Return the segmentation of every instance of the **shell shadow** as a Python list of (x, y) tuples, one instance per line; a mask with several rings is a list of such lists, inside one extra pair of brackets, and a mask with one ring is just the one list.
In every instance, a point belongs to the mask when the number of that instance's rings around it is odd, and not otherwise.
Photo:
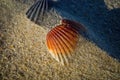
[(104, 24), (103, 24), (102, 28), (104, 28), (104, 32), (106, 35), (105, 34), (106, 40), (108, 40), (109, 43), (111, 47), (111, 49), (110, 47), (111, 51), (108, 50), (106, 51), (109, 51), (110, 55), (115, 58), (117, 58), (120, 62), (120, 8), (116, 8), (118, 9), (114, 9), (107, 12), (104, 18), (104, 19), (106, 23)]
[(83, 24), (87, 29), (88, 34), (87, 36), (83, 35), (84, 37), (88, 39), (94, 43), (103, 50), (107, 52), (108, 54), (109, 55), (117, 59), (118, 60), (120, 60), (120, 29), (120, 9), (115, 9), (109, 10), (106, 5), (104, 1), (105, 0), (98, 0), (100, 1), (92, 0), (78, 0), (74, 1), (70, 0), (68, 3), (66, 0), (61, 0), (56, 4), (55, 8), (60, 14), (64, 18), (75, 20)]

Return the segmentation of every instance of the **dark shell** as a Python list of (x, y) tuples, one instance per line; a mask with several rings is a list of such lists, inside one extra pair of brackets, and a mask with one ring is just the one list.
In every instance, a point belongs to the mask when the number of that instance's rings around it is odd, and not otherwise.
[(37, 23), (38, 18), (40, 17), (40, 20), (42, 20), (45, 13), (48, 9), (48, 0), (39, 0), (35, 2), (30, 8), (30, 10), (29, 8), (27, 12), (26, 13), (27, 17), (32, 21), (36, 23)]

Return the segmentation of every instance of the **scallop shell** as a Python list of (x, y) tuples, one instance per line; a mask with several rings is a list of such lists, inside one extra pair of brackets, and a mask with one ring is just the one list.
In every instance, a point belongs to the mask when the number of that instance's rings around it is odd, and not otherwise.
[(26, 13), (27, 17), (32, 21), (36, 23), (37, 23), (38, 18), (40, 17), (42, 19), (46, 11), (47, 13), (48, 9), (48, 0), (39, 0), (37, 1), (30, 7)]
[(46, 44), (48, 48), (48, 49), (51, 54), (57, 61), (62, 63), (63, 64), (68, 63), (68, 59), (74, 51), (76, 47), (77, 43), (79, 39), (79, 35), (78, 30), (81, 29), (81, 25), (73, 21), (65, 20), (66, 19), (62, 20), (62, 23), (54, 28), (49, 32), (48, 33), (46, 39)]
[(83, 34), (83, 36), (86, 32), (87, 31), (85, 27), (81, 24), (75, 21), (70, 20), (66, 19), (64, 19), (60, 22), (64, 25), (70, 25), (70, 27), (74, 28), (79, 34)]

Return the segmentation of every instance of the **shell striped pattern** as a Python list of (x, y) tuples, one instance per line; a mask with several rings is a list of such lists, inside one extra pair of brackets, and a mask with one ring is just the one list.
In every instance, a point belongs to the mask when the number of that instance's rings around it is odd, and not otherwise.
[(77, 24), (72, 25), (74, 24), (69, 24), (65, 22), (64, 23), (62, 22), (63, 23), (59, 25), (54, 28), (49, 32), (48, 33), (46, 39), (46, 44), (48, 48), (48, 49), (51, 54), (57, 61), (63, 63), (61, 64), (66, 64), (68, 63), (68, 59), (74, 51), (76, 47), (77, 43), (79, 39), (79, 35), (78, 31), (73, 27), (78, 27), (79, 29), (80, 25), (78, 26), (75, 25)]
[(27, 17), (32, 21), (36, 23), (37, 23), (38, 18), (40, 17), (41, 21), (42, 20), (45, 13), (48, 9), (48, 0), (39, 0), (37, 1), (30, 7), (26, 13)]

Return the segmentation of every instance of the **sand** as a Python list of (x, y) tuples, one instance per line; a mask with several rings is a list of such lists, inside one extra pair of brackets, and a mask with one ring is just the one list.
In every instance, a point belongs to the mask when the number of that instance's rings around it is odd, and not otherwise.
[[(119, 61), (115, 58), (109, 56), (109, 51), (102, 49), (97, 44), (92, 41), (86, 40), (85, 38), (81, 37), (77, 46), (78, 46), (74, 55), (71, 59), (69, 65), (63, 65), (58, 62), (54, 59), (52, 57), (48, 51), (45, 43), (46, 35), (49, 31), (40, 26), (36, 24), (35, 24), (27, 19), (25, 13), (28, 8), (30, 5), (30, 3), (25, 3), (23, 4), (21, 0), (0, 0), (0, 80), (119, 80), (120, 78), (120, 65)], [(109, 1), (111, 0), (105, 0), (105, 3), (110, 11), (111, 9), (116, 8), (120, 8), (120, 1), (118, 0)], [(114, 42), (114, 40), (111, 44), (113, 43), (113, 47), (118, 47), (118, 48), (114, 50), (119, 50), (119, 42)], [(114, 36), (110, 37), (110, 39), (108, 35), (108, 40), (112, 39), (113, 41)], [(95, 31), (94, 28), (91, 28), (93, 32)]]

